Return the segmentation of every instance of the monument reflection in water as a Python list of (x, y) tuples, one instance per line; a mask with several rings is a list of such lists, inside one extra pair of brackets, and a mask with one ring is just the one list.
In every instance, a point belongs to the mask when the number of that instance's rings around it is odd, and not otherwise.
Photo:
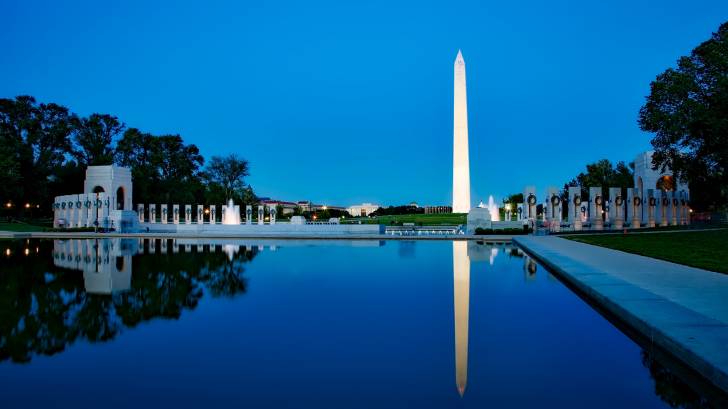
[[(119, 407), (152, 406), (152, 396), (178, 407), (205, 406), (214, 395), (226, 406), (279, 407), (295, 401), (295, 407), (378, 407), (585, 406), (664, 406), (657, 397), (676, 407), (717, 401), (708, 389), (673, 370), (669, 360), (635, 344), (517, 248), (466, 241), (327, 241), (154, 239), (6, 240), (0, 266), (0, 374), (5, 390), (5, 406), (54, 406), (44, 398), (73, 403), (75, 407), (95, 407), (99, 398), (120, 387), (129, 392), (117, 398)], [(187, 396), (175, 392), (192, 381), (205, 393)], [(80, 382), (98, 394), (78, 397), (73, 386)], [(41, 386), (45, 394), (32, 393)]]

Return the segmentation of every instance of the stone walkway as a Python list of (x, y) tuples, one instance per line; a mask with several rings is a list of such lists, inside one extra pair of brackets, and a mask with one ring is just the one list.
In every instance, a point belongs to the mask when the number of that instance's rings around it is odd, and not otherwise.
[(728, 392), (728, 275), (712, 272), (551, 236), (525, 236), (513, 238), (515, 242), (540, 261), (577, 288), (599, 305), (696, 370), (723, 390)]

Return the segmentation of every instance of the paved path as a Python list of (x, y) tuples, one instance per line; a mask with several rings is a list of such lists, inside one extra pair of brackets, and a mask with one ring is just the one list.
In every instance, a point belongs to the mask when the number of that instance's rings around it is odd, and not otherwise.
[(692, 367), (723, 390), (728, 392), (728, 275), (708, 271), (573, 241), (553, 236), (524, 236), (513, 238), (515, 242), (581, 291), (599, 305), (618, 317), (642, 334)]

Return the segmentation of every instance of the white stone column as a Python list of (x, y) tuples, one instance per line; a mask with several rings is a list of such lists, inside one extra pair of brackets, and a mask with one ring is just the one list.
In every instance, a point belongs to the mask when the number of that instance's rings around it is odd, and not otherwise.
[(656, 224), (655, 212), (658, 201), (658, 199), (655, 195), (654, 189), (647, 189), (647, 228), (654, 228)]
[(221, 223), (224, 224), (225, 224), (226, 218), (226, 211), (227, 207), (226, 205), (222, 205), (221, 210)]
[(149, 221), (151, 224), (155, 224), (156, 222), (156, 204), (149, 204)]
[(173, 211), (172, 209), (173, 215), (173, 224), (177, 225), (178, 223), (179, 225), (180, 217), (180, 211), (179, 204), (173, 204)]
[(258, 215), (257, 224), (259, 225), (263, 225), (264, 223), (264, 207), (263, 205), (259, 205), (258, 208)]
[(161, 205), (161, 223), (164, 224), (168, 224), (168, 213), (169, 209), (168, 208), (168, 203), (167, 205), (166, 203)]
[(247, 205), (246, 208), (246, 215), (245, 224), (247, 225), (251, 225), (252, 223), (252, 218), (253, 210), (252, 205)]
[(217, 223), (216, 218), (216, 205), (210, 205), (210, 211), (209, 220), (210, 224), (215, 224)]
[(589, 187), (590, 201), (590, 207), (589, 211), (591, 226), (592, 229), (597, 230), (603, 230), (603, 220), (602, 215), (604, 200), (601, 187)]
[(610, 219), (612, 223), (612, 229), (619, 230), (623, 228), (624, 220), (624, 202), (622, 194), (622, 189), (618, 187), (609, 187), (610, 203)]
[(582, 231), (581, 202), (582, 204), (581, 192), (581, 187), (577, 186), (572, 186), (568, 188), (569, 194), (569, 201), (568, 205), (569, 209), (569, 214), (568, 219), (572, 226), (573, 230), (578, 231)]
[(269, 207), (269, 212), (270, 224), (273, 225), (276, 223), (276, 217), (277, 211), (275, 207), (276, 206), (273, 206)]
[(197, 211), (197, 224), (203, 224), (204, 222), (204, 205), (196, 205)]
[(669, 196), (671, 204), (670, 209), (671, 220), (670, 223), (673, 227), (678, 225), (678, 217), (679, 201), (677, 197), (677, 192), (669, 192)]
[(537, 199), (535, 186), (526, 186), (523, 195), (525, 203), (524, 214), (524, 219), (531, 219), (535, 220), (537, 217)]
[(138, 219), (139, 223), (144, 223), (144, 213), (145, 211), (144, 204), (138, 204), (137, 207)]
[(628, 204), (629, 216), (631, 221), (629, 226), (633, 229), (639, 229), (641, 226), (641, 211), (642, 201), (641, 194), (637, 188), (631, 188), (627, 189), (628, 193)]
[(660, 218), (660, 226), (663, 227), (668, 226), (668, 208), (670, 201), (667, 196), (667, 192), (662, 192), (661, 196), (660, 205), (660, 211), (661, 209)]
[(185, 205), (185, 224), (191, 224), (192, 222), (192, 209), (191, 205)]

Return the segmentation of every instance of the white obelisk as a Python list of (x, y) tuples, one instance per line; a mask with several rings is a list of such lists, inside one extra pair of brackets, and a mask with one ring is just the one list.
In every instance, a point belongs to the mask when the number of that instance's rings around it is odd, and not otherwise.
[(468, 136), (467, 103), (465, 64), (461, 53), (459, 49), (454, 65), (454, 132), (453, 155), (453, 196), (452, 209), (453, 213), (468, 213), (471, 207), (470, 196), (469, 159)]

